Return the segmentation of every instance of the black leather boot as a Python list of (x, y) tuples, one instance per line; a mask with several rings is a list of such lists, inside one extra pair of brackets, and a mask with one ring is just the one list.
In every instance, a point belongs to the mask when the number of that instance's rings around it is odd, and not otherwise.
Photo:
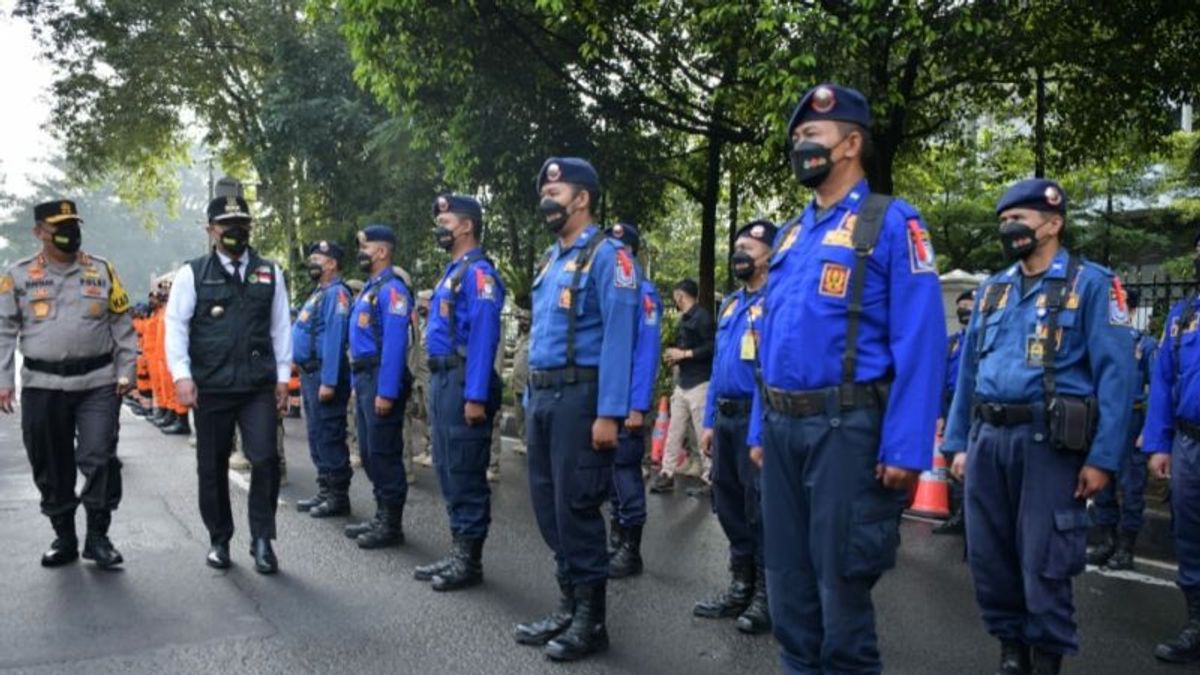
[(310, 517), (318, 519), (345, 516), (350, 514), (349, 484), (339, 484), (327, 483), (324, 499), (318, 504), (313, 505), (309, 512)]
[(1014, 640), (1001, 640), (1001, 654), (999, 668), (995, 675), (1029, 675), (1031, 666), (1029, 649), (1024, 643)]
[(1044, 651), (1040, 649), (1034, 648), (1032, 652), (1032, 666), (1030, 672), (1031, 675), (1059, 675), (1061, 670), (1062, 658), (1061, 654)]
[(762, 634), (770, 631), (772, 626), (769, 611), (765, 570), (761, 566), (757, 570), (757, 576), (754, 593), (750, 604), (738, 618), (736, 622), (736, 628), (741, 632), (754, 635)]
[(419, 566), (414, 569), (414, 579), (421, 581), (430, 581), (436, 576), (448, 568), (453, 563), (455, 553), (453, 541), (452, 547), (450, 552), (444, 557), (428, 564)]
[(1200, 661), (1200, 589), (1184, 590), (1187, 605), (1188, 621), (1178, 635), (1172, 639), (1159, 644), (1155, 647), (1154, 655), (1157, 659), (1172, 663), (1189, 663)]
[(358, 536), (356, 541), (359, 548), (370, 550), (402, 545), (404, 541), (404, 535), (402, 527), (403, 504), (389, 504), (384, 506), (381, 516), (376, 526), (367, 532)]
[(611, 521), (609, 533), (608, 546), (608, 551), (610, 555), (614, 555), (619, 548), (624, 536), (624, 530), (615, 519)]
[(707, 618), (730, 618), (739, 616), (748, 608), (752, 601), (755, 583), (755, 564), (752, 558), (732, 561), (730, 568), (732, 575), (731, 583), (726, 591), (718, 596), (697, 602), (694, 607), (693, 614), (698, 617)]
[(606, 629), (606, 589), (605, 582), (593, 585), (575, 587), (575, 611), (570, 626), (547, 644), (544, 651), (547, 657), (556, 661), (575, 661), (608, 649), (609, 641)]
[(178, 416), (172, 411), (168, 409), (163, 409), (162, 413), (154, 422), (156, 426), (162, 429), (172, 424), (176, 421)]
[(172, 413), (174, 418), (171, 422), (160, 427), (160, 431), (166, 435), (190, 435), (191, 430), (187, 415), (180, 415)]
[(50, 547), (41, 557), (41, 565), (45, 567), (59, 567), (70, 563), (78, 559), (78, 541), (75, 527), (74, 512), (52, 517), (51, 522), (56, 534), (55, 538)]
[(376, 511), (373, 517), (367, 520), (349, 524), (345, 526), (344, 533), (347, 538), (354, 539), (373, 530), (381, 519), (385, 508), (381, 501), (376, 500)]
[(1113, 571), (1132, 570), (1134, 566), (1134, 550), (1138, 535), (1137, 531), (1122, 530), (1118, 532), (1115, 550), (1104, 565), (1105, 569)]
[(107, 534), (111, 521), (111, 512), (88, 509), (87, 514), (87, 534), (82, 554), (83, 559), (92, 561), (101, 569), (110, 569), (123, 564), (123, 557), (115, 548), (109, 539)]
[(643, 526), (638, 525), (621, 529), (622, 538), (620, 544), (611, 558), (609, 566), (609, 578), (618, 579), (640, 574), (643, 570), (643, 561), (640, 554), (640, 548), (642, 536)]
[(250, 553), (254, 561), (255, 568), (258, 573), (266, 575), (273, 574), (278, 571), (278, 560), (271, 543), (270, 539), (261, 538), (252, 540), (252, 545)]
[(1116, 549), (1116, 527), (1107, 526), (1102, 529), (1102, 537), (1099, 543), (1093, 546), (1088, 547), (1086, 555), (1086, 560), (1087, 564), (1101, 566), (1105, 564), (1114, 553)]
[(965, 533), (965, 524), (962, 506), (959, 506), (951, 515), (947, 520), (936, 526), (932, 529), (932, 533), (936, 535), (959, 535)]
[(297, 500), (296, 505), (297, 510), (301, 512), (308, 512), (315, 507), (325, 501), (329, 493), (329, 488), (327, 479), (319, 476), (316, 480), (318, 489), (316, 494), (311, 497)]
[(483, 575), (481, 558), (484, 540), (456, 537), (453, 543), (450, 564), (432, 578), (432, 588), (436, 591), (451, 591), (478, 585), (483, 582)]
[(576, 603), (573, 584), (561, 570), (556, 577), (560, 590), (560, 599), (558, 608), (547, 616), (517, 626), (515, 632), (515, 639), (518, 644), (537, 646), (545, 645), (569, 626), (575, 613)]

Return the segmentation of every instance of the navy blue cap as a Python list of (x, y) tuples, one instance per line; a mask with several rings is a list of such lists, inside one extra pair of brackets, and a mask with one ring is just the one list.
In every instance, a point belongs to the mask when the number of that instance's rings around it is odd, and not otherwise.
[(765, 244), (769, 247), (773, 246), (774, 240), (777, 232), (777, 228), (775, 224), (768, 220), (760, 219), (751, 222), (743, 226), (736, 232), (735, 241), (745, 236), (759, 241)]
[(75, 204), (73, 201), (63, 199), (39, 204), (34, 207), (34, 222), (44, 222), (48, 224), (56, 224), (60, 222), (71, 220), (82, 222)]
[(243, 197), (234, 195), (213, 198), (207, 206), (207, 215), (209, 223), (218, 223), (226, 221), (250, 221), (251, 218), (247, 202)]
[(956, 304), (965, 300), (969, 300), (973, 301), (975, 294), (975, 289), (967, 289), (958, 295), (956, 299)]
[(1009, 209), (1016, 208), (1027, 208), (1043, 211), (1065, 213), (1067, 200), (1065, 193), (1059, 184), (1051, 180), (1034, 178), (1019, 181), (1008, 189), (997, 204), (996, 211), (998, 215)]
[(394, 246), (396, 242), (395, 232), (389, 226), (378, 224), (365, 226), (358, 234), (358, 238), (359, 242), (383, 242), (388, 243)]
[(539, 172), (537, 180), (537, 188), (539, 192), (545, 183), (562, 182), (578, 185), (599, 192), (601, 187), (598, 174), (590, 162), (581, 158), (569, 157), (551, 157), (545, 161)]
[(307, 250), (307, 255), (320, 254), (338, 260), (342, 258), (344, 254), (344, 250), (340, 245), (335, 242), (326, 240), (321, 240), (310, 245)]
[(793, 112), (787, 127), (789, 143), (795, 128), (805, 122), (815, 120), (830, 120), (854, 123), (868, 129), (872, 123), (869, 103), (863, 93), (851, 88), (828, 83), (816, 86), (805, 94)]
[(432, 211), (434, 218), (441, 213), (452, 213), (470, 218), (478, 225), (482, 225), (483, 214), (481, 204), (474, 198), (470, 196), (446, 193), (438, 196), (433, 203)]
[(620, 241), (637, 255), (640, 249), (640, 235), (636, 226), (629, 223), (617, 223), (605, 231), (607, 237)]

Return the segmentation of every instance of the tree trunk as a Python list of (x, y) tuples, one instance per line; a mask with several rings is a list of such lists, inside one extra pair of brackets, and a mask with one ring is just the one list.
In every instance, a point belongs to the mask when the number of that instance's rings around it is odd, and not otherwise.
[(721, 150), (724, 143), (718, 132), (710, 127), (706, 157), (706, 176), (702, 204), (702, 224), (699, 269), (700, 277), (698, 282), (700, 295), (699, 300), (701, 306), (712, 312), (715, 295), (715, 234), (718, 204), (720, 196), (721, 164)]
[[(739, 187), (733, 161), (731, 161), (729, 171), (729, 211), (728, 254), (732, 254), (735, 246), (737, 232), (740, 226), (739, 221)], [(726, 294), (731, 293), (735, 287), (735, 282), (731, 266), (727, 266), (725, 289)]]
[(1045, 75), (1042, 69), (1038, 68), (1036, 72), (1035, 119), (1034, 129), (1035, 139), (1035, 177), (1042, 179), (1045, 175), (1046, 164), (1045, 151), (1045, 109), (1046, 105), (1045, 96)]

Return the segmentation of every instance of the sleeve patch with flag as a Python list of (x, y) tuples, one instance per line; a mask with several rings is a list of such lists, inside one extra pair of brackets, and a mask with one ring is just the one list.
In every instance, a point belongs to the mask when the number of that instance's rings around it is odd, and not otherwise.
[(1125, 291), (1118, 277), (1113, 276), (1111, 286), (1109, 292), (1109, 320), (1110, 324), (1118, 326), (1127, 326), (1131, 325), (1131, 320)]
[(648, 326), (656, 325), (657, 321), (657, 316), (656, 305), (652, 297), (648, 294), (642, 296), (643, 299), (644, 324)]
[(929, 233), (924, 229), (916, 218), (912, 218), (907, 221), (907, 236), (911, 273), (937, 273), (933, 248)]
[(390, 290), (388, 306), (388, 312), (393, 315), (407, 315), (407, 303), (404, 295), (394, 288)]
[(620, 248), (617, 249), (616, 264), (614, 275), (614, 285), (619, 288), (635, 289), (637, 284), (633, 261), (626, 249)]
[(475, 267), (475, 286), (477, 299), (495, 301), (495, 282), (492, 276), (481, 267)]
[(349, 295), (342, 289), (338, 289), (336, 313), (340, 315), (348, 315), (350, 306), (350, 302)]

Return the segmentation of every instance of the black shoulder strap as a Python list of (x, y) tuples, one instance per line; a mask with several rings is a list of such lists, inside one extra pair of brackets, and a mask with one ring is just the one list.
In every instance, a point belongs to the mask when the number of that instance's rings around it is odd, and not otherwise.
[(855, 253), (854, 269), (851, 274), (851, 292), (847, 315), (846, 339), (842, 362), (841, 405), (847, 407), (853, 406), (853, 385), (855, 381), (857, 357), (857, 340), (863, 308), (863, 298), (868, 260), (880, 236), (886, 211), (894, 199), (892, 196), (872, 193), (867, 196), (859, 212), (852, 239)]
[(1170, 326), (1167, 327), (1168, 333), (1172, 341), (1172, 355), (1175, 367), (1176, 383), (1179, 382), (1182, 371), (1182, 367), (1180, 358), (1181, 352), (1180, 344), (1183, 333), (1196, 315), (1196, 301), (1200, 290), (1193, 290), (1184, 297), (1184, 305), (1177, 319), (1175, 334), (1170, 335)]
[(575, 366), (576, 340), (576, 319), (577, 287), (584, 270), (589, 265), (596, 249), (607, 239), (598, 231), (575, 259), (575, 268), (573, 273), (571, 286), (568, 291), (570, 295), (567, 320), (566, 366), (571, 369)]
[(1063, 279), (1047, 279), (1045, 283), (1046, 313), (1046, 336), (1042, 341), (1042, 359), (1045, 405), (1049, 406), (1056, 395), (1056, 371), (1055, 364), (1058, 346), (1058, 315), (1065, 303), (1067, 289), (1074, 286), (1080, 269), (1079, 257), (1071, 255), (1068, 259), (1066, 273)]
[[(483, 253), (476, 249), (464, 256), (462, 263), (449, 278), (450, 286), (449, 298), (445, 302), (447, 309), (447, 320), (450, 344), (453, 346), (457, 338), (456, 329), (456, 317), (455, 308), (457, 297), (462, 285), (463, 280), (470, 267), (476, 262), (487, 259)], [(465, 356), (465, 346), (455, 348), (461, 356)]]

